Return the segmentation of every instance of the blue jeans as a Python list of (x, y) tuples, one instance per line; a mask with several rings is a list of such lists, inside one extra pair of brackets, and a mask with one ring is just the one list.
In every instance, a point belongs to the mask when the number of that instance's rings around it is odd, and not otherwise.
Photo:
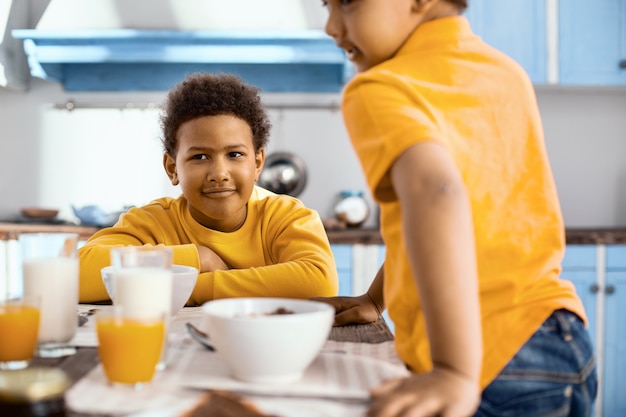
[(589, 416), (597, 393), (597, 376), (593, 349), (588, 332), (581, 320), (574, 314), (565, 310), (556, 310), (511, 360), (492, 383), (487, 386), (483, 392), (480, 406), (474, 417), (485, 417), (534, 416), (551, 417), (574, 416), (578, 417)]

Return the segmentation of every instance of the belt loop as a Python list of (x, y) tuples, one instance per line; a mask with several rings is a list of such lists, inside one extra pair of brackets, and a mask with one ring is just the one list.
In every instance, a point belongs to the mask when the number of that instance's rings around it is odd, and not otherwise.
[(571, 324), (567, 316), (567, 311), (563, 310), (557, 310), (553, 313), (558, 321), (565, 341), (569, 342), (573, 340), (571, 329)]

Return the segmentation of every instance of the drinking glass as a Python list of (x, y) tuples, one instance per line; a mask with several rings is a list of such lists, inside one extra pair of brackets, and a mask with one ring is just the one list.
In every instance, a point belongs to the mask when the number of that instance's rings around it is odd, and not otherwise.
[(96, 330), (98, 341), (98, 352), (104, 372), (109, 382), (114, 385), (118, 384), (139, 389), (145, 384), (151, 382), (156, 372), (164, 344), (166, 327), (166, 313), (155, 311), (152, 315), (145, 313), (139, 316), (128, 314), (129, 310), (121, 306), (112, 306), (111, 308), (98, 310), (95, 315)]
[(79, 262), (77, 256), (78, 235), (73, 233), (26, 233), (19, 236), (19, 243), (22, 265), (23, 296), (39, 298), (41, 315), (38, 337), (37, 355), (41, 357), (59, 357), (76, 353), (75, 348), (67, 343), (75, 336), (77, 325), (77, 315), (79, 272)]
[[(114, 305), (124, 307), (126, 317), (141, 318), (151, 318), (165, 313), (165, 317), (169, 317), (173, 287), (172, 252), (170, 248), (163, 246), (126, 246), (117, 248), (111, 249), (111, 261), (114, 268), (113, 283), (113, 299)], [(157, 365), (157, 369), (164, 369), (167, 362), (167, 337), (168, 319), (166, 325), (162, 355)]]
[(14, 370), (26, 368), (29, 362), (34, 356), (36, 348), (40, 322), (40, 311), (38, 298), (32, 297), (21, 297), (9, 299), (0, 300), (0, 370)]

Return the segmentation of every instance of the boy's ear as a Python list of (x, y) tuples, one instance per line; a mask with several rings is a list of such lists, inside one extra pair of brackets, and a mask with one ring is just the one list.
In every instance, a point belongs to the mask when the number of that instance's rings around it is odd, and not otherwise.
[(263, 169), (265, 160), (265, 150), (266, 149), (262, 148), (256, 152), (255, 157), (256, 168), (255, 171), (255, 182), (257, 182), (259, 178), (260, 174)]
[(176, 165), (175, 158), (167, 152), (165, 152), (163, 158), (163, 165), (166, 172), (171, 182), (171, 184), (175, 186), (179, 184), (179, 181), (176, 169)]

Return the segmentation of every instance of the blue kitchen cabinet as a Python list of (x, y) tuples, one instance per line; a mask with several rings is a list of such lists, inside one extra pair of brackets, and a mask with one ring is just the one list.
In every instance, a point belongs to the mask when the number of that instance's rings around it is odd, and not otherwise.
[(465, 14), (472, 26), (473, 31), (489, 44), (510, 56), (525, 69), (533, 83), (542, 84), (547, 83), (547, 64), (546, 9), (545, 0), (472, 0)]
[[(562, 264), (562, 270), (561, 277), (570, 281), (574, 284), (576, 291), (584, 306), (588, 321), (589, 329), (589, 333), (591, 337), (595, 352), (598, 352), (598, 345), (596, 336), (597, 328), (597, 321), (596, 314), (598, 303), (599, 286), (597, 280), (597, 273), (598, 269), (597, 258), (597, 249), (596, 245), (567, 245), (565, 254)], [(594, 406), (591, 416), (597, 415), (595, 413), (597, 406)]]
[(375, 276), (377, 271), (384, 259), (384, 245), (371, 245), (331, 244), (331, 248), (335, 259), (339, 278), (339, 295), (344, 296), (350, 296), (363, 294), (369, 287), (371, 281)]
[(562, 278), (569, 280), (575, 285), (576, 291), (583, 303), (588, 320), (590, 333), (594, 342), (594, 346), (597, 349), (595, 337), (597, 321), (596, 314), (598, 299), (599, 286), (597, 282), (597, 252), (596, 245), (567, 245), (565, 255), (562, 263), (563, 269), (561, 275)]
[(525, 69), (534, 84), (584, 85), (605, 86), (626, 85), (626, 0), (603, 0), (595, 3), (584, 0), (562, 0), (558, 2), (512, 0), (472, 0), (466, 13), (475, 33), (482, 37), (485, 41), (513, 58)]
[(599, 392), (595, 407), (595, 417), (626, 417), (626, 398), (623, 394), (626, 383), (626, 245), (567, 245), (563, 266), (562, 277), (573, 282), (584, 305), (589, 321), (589, 327), (598, 362)]
[(603, 392), (602, 393), (604, 417), (621, 417), (626, 416), (626, 398), (625, 394), (626, 380), (626, 245), (611, 245), (606, 247), (606, 284), (604, 289), (605, 305), (604, 360)]
[(343, 296), (348, 296), (352, 295), (352, 245), (346, 244), (332, 244), (331, 249), (334, 256), (338, 274), (339, 282), (339, 286), (338, 295)]
[(563, 85), (626, 85), (626, 0), (604, 0), (591, 2), (587, 0), (560, 0), (559, 5), (558, 17), (559, 35), (558, 39), (559, 47), (559, 82)]

